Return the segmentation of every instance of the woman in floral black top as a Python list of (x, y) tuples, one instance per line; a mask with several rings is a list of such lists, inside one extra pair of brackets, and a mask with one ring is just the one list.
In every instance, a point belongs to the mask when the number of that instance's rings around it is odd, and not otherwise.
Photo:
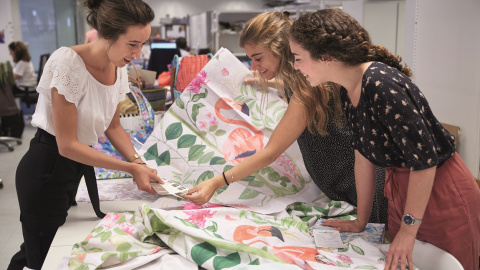
[(410, 80), (411, 70), (400, 64), (401, 58), (393, 55), (383, 47), (372, 45), (368, 33), (350, 15), (338, 10), (325, 9), (302, 16), (292, 25), (290, 47), (295, 56), (295, 65), (306, 77), (312, 87), (327, 82), (333, 82), (341, 85), (341, 100), (352, 136), (352, 146), (355, 150), (355, 175), (358, 200), (358, 219), (354, 221), (328, 221), (323, 224), (335, 227), (342, 231), (362, 231), (371, 213), (360, 210), (371, 207), (374, 188), (374, 165), (386, 167), (385, 194), (389, 201), (389, 229), (393, 240), (386, 263), (386, 269), (396, 269), (400, 260), (402, 270), (408, 265), (412, 269), (412, 251), (415, 238), (428, 242), (447, 251), (456, 257), (465, 269), (478, 269), (480, 245), (480, 192), (471, 173), (456, 152), (452, 137), (442, 126), (434, 116), (427, 101), (416, 85)]

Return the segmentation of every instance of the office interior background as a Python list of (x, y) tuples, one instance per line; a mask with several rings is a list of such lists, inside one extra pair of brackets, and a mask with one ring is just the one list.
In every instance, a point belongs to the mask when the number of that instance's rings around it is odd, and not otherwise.
[[(428, 99), (439, 121), (461, 127), (458, 139), (458, 151), (475, 177), (480, 177), (480, 75), (480, 37), (478, 29), (480, 25), (480, 1), (476, 0), (355, 0), (335, 1), (281, 0), (178, 0), (174, 1), (152, 0), (145, 0), (155, 10), (156, 18), (152, 24), (153, 30), (165, 35), (168, 30), (165, 25), (177, 20), (187, 24), (186, 34), (189, 47), (208, 47), (214, 52), (219, 47), (225, 47), (240, 54), (236, 37), (231, 41), (220, 41), (218, 35), (218, 22), (223, 14), (240, 14), (276, 10), (280, 11), (287, 10), (292, 13), (293, 18), (305, 12), (328, 7), (341, 8), (356, 18), (371, 34), (373, 42), (383, 45), (403, 57), (403, 61), (412, 68), (414, 74), (413, 78)], [(84, 42), (84, 34), (89, 28), (84, 19), (85, 9), (81, 6), (82, 0), (0, 0), (0, 31), (4, 33), (3, 44), (0, 40), (0, 62), (11, 60), (7, 45), (13, 41), (22, 41), (28, 44), (34, 66), (38, 69), (39, 55), (51, 52), (62, 46), (70, 46)]]

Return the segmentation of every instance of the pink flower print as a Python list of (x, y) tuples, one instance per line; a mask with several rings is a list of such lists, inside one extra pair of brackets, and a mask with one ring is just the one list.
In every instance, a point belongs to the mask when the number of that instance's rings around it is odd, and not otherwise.
[(152, 250), (151, 254), (154, 254), (161, 250), (162, 250), (162, 248), (158, 246), (154, 246), (156, 247)]
[(99, 225), (108, 228), (109, 228), (113, 227), (120, 218), (123, 217), (123, 214), (115, 213), (108, 213), (102, 220)]
[(136, 229), (132, 224), (124, 222), (119, 224), (119, 228), (124, 232), (130, 235), (134, 234), (136, 231)]
[(207, 122), (203, 121), (200, 121), (199, 124), (199, 128), (202, 129), (206, 129), (207, 127)]
[(224, 76), (228, 76), (229, 75), (229, 71), (225, 68), (224, 67), (221, 71), (222, 75)]
[(203, 70), (202, 69), (191, 82), (188, 86), (186, 90), (188, 91), (192, 91), (194, 93), (199, 93), (199, 92), (201, 89), (202, 85), (206, 85), (209, 81), (206, 80), (207, 75), (205, 71)]
[(212, 117), (210, 120), (209, 124), (210, 126), (217, 125), (218, 125), (217, 118), (216, 117)]
[(218, 211), (214, 211), (212, 212), (209, 210), (193, 210), (186, 213), (190, 216), (188, 219), (185, 219), (198, 226), (203, 228), (205, 226), (206, 218), (210, 218)]
[(184, 210), (188, 210), (201, 209), (203, 208), (203, 206), (194, 204), (193, 202), (190, 202), (186, 203), (182, 205)]
[(350, 257), (346, 255), (341, 254), (336, 257), (339, 259), (344, 263), (349, 264), (353, 264), (353, 262)]
[(206, 203), (208, 204), (204, 204), (204, 208), (213, 208), (220, 207), (224, 207), (226, 206), (214, 203)]
[(206, 115), (210, 120), (212, 117), (213, 116), (211, 112), (208, 112)]

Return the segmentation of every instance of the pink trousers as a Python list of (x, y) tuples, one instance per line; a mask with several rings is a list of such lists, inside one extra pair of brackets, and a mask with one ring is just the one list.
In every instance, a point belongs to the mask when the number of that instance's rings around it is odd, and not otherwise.
[[(465, 270), (478, 270), (479, 264), (480, 240), (480, 190), (469, 170), (457, 153), (450, 157), (436, 172), (432, 192), (421, 224), (417, 234), (417, 239), (434, 245), (448, 252), (458, 259), (463, 266)], [(389, 167), (386, 171), (385, 194), (389, 201), (389, 230), (393, 240), (399, 230), (406, 200), (410, 170), (406, 168), (393, 168)]]

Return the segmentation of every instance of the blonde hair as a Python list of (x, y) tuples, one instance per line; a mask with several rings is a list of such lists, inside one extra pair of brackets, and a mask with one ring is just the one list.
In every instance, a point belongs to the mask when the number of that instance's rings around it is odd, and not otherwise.
[[(258, 15), (248, 21), (245, 25), (241, 34), (239, 44), (242, 48), (247, 44), (258, 45), (270, 50), (275, 57), (280, 61), (275, 76), (276, 88), (290, 98), (294, 93), (305, 109), (309, 131), (313, 133), (313, 126), (321, 136), (327, 134), (326, 127), (331, 117), (338, 125), (342, 113), (339, 94), (339, 86), (332, 83), (324, 84), (318, 87), (312, 88), (301, 72), (294, 68), (294, 56), (289, 47), (289, 34), (293, 21), (286, 13), (274, 12), (266, 12)], [(333, 108), (329, 105), (330, 100), (334, 103)]]

